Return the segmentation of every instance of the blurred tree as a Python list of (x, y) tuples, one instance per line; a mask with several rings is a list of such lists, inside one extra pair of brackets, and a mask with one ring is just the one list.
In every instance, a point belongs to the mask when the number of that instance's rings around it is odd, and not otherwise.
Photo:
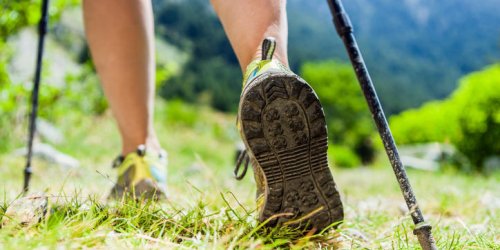
[(0, 16), (0, 89), (7, 88), (7, 85), (10, 81), (7, 70), (7, 64), (11, 54), (7, 45), (7, 38), (11, 35), (15, 34), (20, 28), (37, 22), (39, 18), (39, 5), (30, 1), (20, 1), (22, 2), (4, 0), (0, 0), (0, 9), (2, 9), (2, 13)]
[(422, 105), (422, 107), (405, 111), (398, 115), (392, 116), (390, 118), (392, 132), (396, 140), (400, 144), (422, 143), (438, 141), (439, 142), (449, 142), (460, 136), (460, 129), (457, 120), (457, 115), (458, 111), (454, 104), (448, 101), (433, 101)]
[[(462, 76), (497, 61), (500, 57), (498, 46), (500, 31), (500, 16), (497, 11), (500, 7), (500, 0), (468, 1), (444, 0), (439, 1), (429, 0), (407, 1), (379, 0), (352, 0), (343, 2), (352, 22), (356, 35), (384, 108), (388, 114), (398, 113), (406, 109), (419, 106), (426, 101), (445, 98), (457, 87), (457, 80)], [(298, 68), (303, 62), (340, 58), (347, 60), (343, 46), (334, 29), (329, 11), (324, 1), (288, 0), (289, 32), (290, 40), (289, 49), (292, 68)]]
[[(40, 16), (40, 10), (41, 0), (19, 1), (0, 0), (0, 8), (2, 11), (0, 17), (0, 87), (1, 87), (9, 82), (6, 66), (11, 55), (11, 53), (7, 45), (7, 38), (12, 35), (16, 34), (21, 28), (38, 23)], [(55, 20), (59, 18), (63, 9), (70, 5), (76, 4), (78, 0), (53, 0), (51, 2), (49, 16), (51, 20)]]
[(500, 65), (493, 65), (481, 71), (470, 74), (462, 78), (458, 89), (447, 99), (443, 101), (433, 102), (424, 105), (420, 108), (406, 111), (390, 119), (394, 135), (398, 143), (407, 144), (437, 141), (442, 142), (450, 142), (456, 145), (458, 149), (468, 157), (476, 170), (482, 170), (483, 161), (489, 156), (500, 155)]
[(457, 120), (461, 135), (455, 142), (460, 150), (467, 155), (473, 164), (482, 168), (483, 160), (492, 155), (500, 155), (500, 64), (486, 68), (485, 70), (470, 74), (462, 79), (459, 87), (454, 93), (451, 98), (457, 109)]
[(241, 72), (236, 58), (219, 21), (211, 7), (205, 0), (192, 0), (190, 1), (164, 1), (155, 3), (155, 12), (158, 34), (168, 41), (191, 53), (191, 57), (180, 74), (168, 80), (160, 90), (160, 95), (166, 98), (181, 98), (193, 102), (206, 102), (210, 105), (222, 111), (235, 111), (237, 106), (241, 89)]
[(312, 85), (319, 97), (323, 106), (326, 115), (329, 135), (331, 143), (347, 146), (358, 155), (363, 163), (368, 163), (372, 161), (374, 156), (374, 149), (369, 136), (374, 132), (374, 126), (370, 118), (370, 114), (352, 68), (350, 65), (332, 61), (325, 61), (323, 62), (310, 62), (303, 65), (300, 71), (302, 77)]
[[(389, 114), (398, 113), (408, 108), (416, 107), (427, 101), (446, 97), (456, 86), (457, 79), (462, 75), (478, 69), (498, 58), (500, 54), (497, 45), (500, 26), (496, 25), (500, 20), (500, 15), (494, 10), (498, 8), (498, 0), (464, 1), (445, 0), (441, 1), (423, 0), (419, 1), (365, 0), (355, 0), (344, 2), (355, 28), (356, 34), (385, 110)], [(212, 96), (212, 102), (218, 102), (217, 107), (224, 110), (235, 110), (237, 98), (226, 98), (217, 101), (214, 96), (219, 84), (224, 84), (227, 95), (236, 96), (240, 93), (239, 78), (226, 78), (239, 73), (237, 62), (220, 24), (207, 0), (180, 1), (176, 0), (153, 0), (157, 25), (157, 34), (191, 54), (191, 62), (188, 69), (175, 80), (170, 80), (161, 93), (168, 98), (177, 97), (197, 100), (202, 95)], [(347, 60), (342, 44), (336, 35), (326, 3), (322, 1), (292, 0), (288, 2), (290, 66), (296, 72), (302, 64), (309, 61), (327, 60), (333, 58)], [(208, 61), (215, 57), (222, 58), (227, 67), (222, 74), (207, 70), (210, 79), (218, 79), (218, 82), (205, 82), (202, 86), (194, 88), (176, 85), (187, 84), (183, 79), (193, 80), (206, 77), (198, 71), (203, 67), (210, 67)], [(179, 89), (196, 92), (190, 94), (175, 92)], [(234, 72), (228, 75), (226, 71)]]
[[(8, 64), (14, 52), (9, 46), (9, 37), (15, 35), (23, 28), (38, 24), (40, 17), (40, 10), (41, 0), (19, 1), (0, 0), (0, 8), (2, 12), (0, 15), (0, 129), (0, 152), (1, 152), (13, 146), (13, 139), (18, 139), (19, 135), (24, 135), (24, 127), (18, 125), (23, 122), (28, 113), (27, 106), (29, 99), (31, 89), (17, 82), (12, 82), (7, 69)], [(58, 20), (61, 15), (63, 10), (78, 3), (78, 0), (51, 0), (49, 8), (49, 30), (54, 22)], [(60, 99), (64, 90), (48, 85), (44, 85), (40, 92), (40, 106), (51, 105), (55, 102)], [(49, 112), (46, 110), (40, 110), (40, 116), (44, 116), (49, 119), (55, 117), (57, 112)], [(73, 108), (64, 106), (67, 110)], [(80, 98), (84, 98), (79, 91)], [(35, 59), (35, 54), (33, 54), (33, 62)]]

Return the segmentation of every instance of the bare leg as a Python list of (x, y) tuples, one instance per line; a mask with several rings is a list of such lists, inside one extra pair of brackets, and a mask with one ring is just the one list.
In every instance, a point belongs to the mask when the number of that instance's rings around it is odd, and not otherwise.
[(288, 31), (286, 11), (286, 0), (211, 0), (212, 3), (220, 19), (233, 48), (236, 54), (243, 72), (246, 67), (253, 59), (260, 58), (261, 44), (263, 39), (268, 36), (272, 36), (276, 38), (277, 46), (274, 57), (288, 67), (287, 46), (287, 41)]
[[(340, 196), (328, 167), (326, 121), (319, 101), (311, 88), (306, 82), (287, 71), (278, 69), (274, 72), (263, 72), (244, 88), (240, 101), (238, 122), (243, 142), (244, 142), (255, 173), (259, 204), (258, 209), (259, 221), (266, 222), (268, 227), (279, 224), (302, 227), (306, 224), (314, 232), (318, 232), (335, 222), (341, 222), (343, 218), (343, 210)], [(260, 57), (262, 40), (268, 36), (276, 37), (277, 46), (273, 56), (287, 66), (287, 39), (286, 0), (212, 0), (212, 1), (243, 70), (252, 60)], [(291, 213), (291, 217), (274, 219), (271, 216), (282, 213)]]
[(153, 128), (154, 82), (155, 73), (154, 58), (154, 33), (152, 9), (150, 0), (109, 0), (103, 1), (83, 0), (85, 28), (93, 59), (97, 69), (105, 94), (108, 99), (119, 128), (123, 142), (122, 153), (128, 153), (135, 150), (139, 144), (144, 144), (157, 151), (160, 147)]

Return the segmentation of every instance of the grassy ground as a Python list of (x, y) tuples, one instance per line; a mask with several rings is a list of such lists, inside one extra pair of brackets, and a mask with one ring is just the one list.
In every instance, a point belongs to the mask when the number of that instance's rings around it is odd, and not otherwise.
[[(348, 170), (333, 168), (334, 175), (342, 193), (345, 207), (346, 221), (336, 230), (331, 230), (320, 235), (302, 234), (291, 229), (265, 230), (255, 221), (254, 200), (255, 188), (250, 174), (240, 183), (231, 177), (235, 143), (238, 137), (234, 125), (234, 117), (173, 102), (168, 106), (161, 102), (157, 110), (157, 128), (163, 144), (169, 153), (169, 201), (161, 203), (105, 203), (105, 197), (115, 177), (109, 163), (119, 150), (119, 141), (109, 116), (94, 118), (69, 117), (57, 123), (67, 135), (66, 141), (57, 148), (79, 159), (82, 166), (77, 169), (62, 169), (39, 160), (35, 161), (36, 171), (32, 184), (32, 191), (44, 191), (51, 195), (50, 212), (40, 223), (27, 227), (8, 226), (0, 229), (0, 249), (19, 249), (30, 248), (51, 249), (56, 247), (113, 249), (134, 248), (272, 248), (281, 247), (285, 248), (394, 249), (415, 249), (419, 246), (412, 232), (413, 226), (388, 163), (382, 159), (375, 167)], [(433, 227), (439, 249), (500, 249), (500, 223), (498, 219), (500, 208), (500, 174), (488, 177), (453, 173), (440, 173), (409, 171), (409, 175), (422, 208)], [(0, 219), (9, 204), (16, 198), (21, 187), (23, 159), (6, 153), (0, 154), (0, 199)]]

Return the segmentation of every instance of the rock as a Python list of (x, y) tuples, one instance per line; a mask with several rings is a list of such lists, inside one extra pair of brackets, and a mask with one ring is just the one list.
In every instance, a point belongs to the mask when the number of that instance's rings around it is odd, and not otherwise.
[(37, 118), (36, 126), (37, 128), (37, 132), (42, 138), (51, 143), (55, 144), (59, 144), (63, 142), (64, 140), (64, 136), (62, 132), (56, 127), (52, 124), (45, 120), (41, 118)]
[(187, 175), (193, 175), (201, 173), (206, 169), (202, 164), (198, 163), (194, 163), (192, 164), (184, 170), (184, 173)]
[[(34, 66), (33, 62), (35, 58), (38, 38), (37, 32), (34, 27), (28, 27), (20, 30), (17, 34), (10, 36), (7, 42), (14, 52), (8, 66), (9, 75), (13, 83), (19, 83), (26, 84), (31, 90), (31, 81), (33, 80)], [(46, 36), (45, 47), (44, 61), (52, 63), (44, 65), (44, 70), (51, 73), (44, 76), (42, 85), (50, 85), (59, 89), (66, 86), (67, 78), (67, 74), (76, 75), (81, 69), (81, 67), (67, 50), (57, 41), (51, 36)]]
[(400, 203), (398, 207), (399, 209), (399, 213), (400, 211), (401, 215), (407, 215), (409, 214), (409, 210), (407, 205), (405, 204), (407, 203), (401, 203), (401, 205)]
[(430, 160), (423, 159), (415, 157), (405, 155), (401, 155), (403, 156), (400, 156), (401, 160), (402, 161), (404, 166), (408, 168), (408, 167), (418, 169), (420, 170), (435, 171), (439, 169), (439, 165), (437, 162)]
[(500, 156), (491, 156), (487, 158), (486, 158), (483, 163), (483, 171), (486, 173), (492, 173), (498, 171), (500, 171)]
[(18, 225), (26, 226), (34, 224), (39, 222), (45, 215), (47, 211), (48, 201), (48, 197), (42, 193), (32, 194), (28, 196), (20, 198), (12, 202), (7, 209), (3, 217), (2, 226), (12, 225), (12, 223), (16, 223)]
[(470, 231), (476, 235), (484, 234), (488, 229), (488, 223), (485, 223), (481, 224), (474, 224), (469, 226)]
[(369, 240), (369, 238), (363, 232), (353, 228), (346, 228), (344, 231), (345, 234), (349, 235), (351, 239), (356, 239), (363, 242), (368, 242)]
[[(55, 164), (67, 169), (78, 168), (80, 165), (79, 161), (74, 158), (70, 156), (60, 152), (53, 147), (47, 144), (41, 143), (35, 143), (33, 146), (33, 156), (38, 157), (50, 163)], [(14, 151), (13, 155), (18, 155), (27, 156), (27, 148), (22, 148)]]
[(455, 154), (456, 150), (453, 146), (449, 144), (433, 143), (427, 143), (425, 144), (419, 144), (402, 146), (398, 149), (402, 155), (407, 155), (417, 157), (423, 159), (435, 161), (442, 159), (446, 155), (451, 155)]
[(497, 210), (500, 209), (500, 196), (499, 198), (498, 194), (493, 194), (492, 192), (488, 191), (482, 194), (480, 198), (480, 202), (484, 208), (490, 209), (492, 213)]
[(459, 166), (464, 169), (469, 167), (469, 162), (453, 145), (440, 143), (429, 143), (425, 144), (421, 144), (401, 146), (399, 149), (401, 159), (405, 167), (413, 168), (422, 170), (433, 171), (438, 170), (441, 164), (448, 163)]

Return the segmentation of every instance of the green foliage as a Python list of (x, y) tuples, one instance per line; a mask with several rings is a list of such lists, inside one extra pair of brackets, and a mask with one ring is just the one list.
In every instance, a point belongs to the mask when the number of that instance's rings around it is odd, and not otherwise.
[[(499, 28), (493, 24), (500, 22), (500, 16), (493, 10), (498, 9), (498, 0), (472, 1), (436, 1), (424, 0), (417, 6), (407, 1), (374, 0), (372, 1), (346, 1), (345, 6), (351, 17), (359, 43), (386, 113), (395, 114), (412, 107), (416, 107), (429, 100), (446, 97), (456, 86), (456, 80), (462, 75), (478, 69), (500, 56), (498, 48)], [(194, 102), (201, 100), (222, 110), (235, 110), (240, 89), (239, 81), (241, 77), (236, 59), (215, 14), (209, 5), (209, 1), (199, 0), (181, 1), (166, 0), (153, 2), (156, 16), (157, 31), (160, 36), (191, 54), (190, 62), (180, 75), (169, 80), (159, 93), (165, 98), (181, 98)], [(345, 50), (333, 27), (330, 14), (324, 1), (294, 0), (288, 2), (289, 30), (289, 43), (288, 48), (291, 68), (296, 72), (304, 62), (333, 59), (332, 58), (347, 60)], [(217, 58), (221, 58), (221, 64)]]
[(331, 144), (328, 149), (328, 153), (333, 159), (336, 166), (348, 168), (357, 167), (361, 165), (361, 162), (359, 158), (354, 151), (350, 148), (346, 146), (339, 145), (335, 145)]
[(461, 80), (460, 86), (453, 94), (452, 99), (456, 103), (458, 114), (457, 118), (459, 127), (462, 135), (455, 141), (458, 147), (476, 166), (482, 164), (485, 158), (492, 155), (500, 155), (500, 93), (499, 89), (500, 83), (500, 65), (495, 65), (476, 73), (471, 74)]
[[(458, 1), (450, 0), (434, 1), (430, 0), (408, 1), (376, 0), (364, 1), (343, 1), (354, 27), (354, 31), (384, 107), (387, 114), (395, 114), (409, 108), (416, 107), (429, 100), (447, 97), (456, 87), (457, 81), (461, 76), (481, 68), (500, 58), (499, 42), (500, 32), (500, 17), (497, 10), (500, 6), (498, 0), (470, 1)], [(331, 17), (325, 1), (291, 0), (288, 4), (289, 29), (289, 50), (292, 67), (297, 67), (307, 61), (340, 58), (347, 60), (345, 50), (333, 27)]]
[[(8, 37), (16, 33), (21, 28), (38, 23), (40, 16), (40, 10), (41, 0), (20, 1), (0, 0), (0, 8), (2, 11), (0, 18), (0, 87), (9, 81), (9, 80), (6, 68), (7, 63), (11, 55), (8, 47), (6, 43)], [(54, 0), (50, 2), (49, 11), (49, 16), (50, 20), (55, 20), (60, 17), (62, 10), (68, 6), (74, 5), (79, 1), (75, 0)]]
[(194, 0), (190, 1), (168, 1), (158, 2), (154, 5), (158, 34), (169, 42), (183, 49), (191, 52), (191, 57), (180, 74), (169, 79), (160, 89), (160, 95), (168, 99), (179, 98), (192, 102), (208, 104), (222, 111), (235, 111), (241, 89), (241, 72), (234, 54), (218, 19), (206, 1)]
[(223, 59), (217, 57), (204, 60), (196, 61), (192, 61), (188, 63), (181, 74), (173, 77), (160, 88), (160, 95), (168, 99), (181, 98), (187, 101), (191, 102), (211, 105), (219, 110), (226, 111), (234, 111), (238, 102), (242, 84), (238, 81), (242, 78), (239, 70), (236, 66), (227, 64)]
[(7, 64), (11, 55), (9, 48), (6, 43), (8, 36), (13, 34), (22, 27), (33, 24), (39, 19), (38, 5), (33, 4), (29, 1), (19, 1), (0, 0), (0, 9), (2, 9), (2, 13), (0, 16), (0, 90), (7, 87), (5, 85), (10, 81), (7, 70)]
[[(301, 69), (301, 76), (312, 85), (319, 97), (324, 108), (331, 142), (343, 145), (357, 151), (365, 145), (370, 143), (370, 136), (374, 131), (374, 129), (367, 106), (360, 89), (351, 66), (333, 61), (325, 61), (314, 63), (305, 63)], [(369, 146), (369, 150), (364, 154), (358, 153), (358, 156), (363, 158), (363, 162), (369, 162), (373, 157), (369, 151), (373, 151), (373, 147)]]
[(435, 101), (424, 104), (421, 108), (408, 110), (398, 115), (390, 117), (391, 129), (394, 136), (399, 144), (422, 143), (434, 141), (445, 142), (449, 142), (454, 138), (458, 138), (460, 134), (457, 118), (457, 113), (460, 112), (453, 103), (445, 101)]
[(105, 98), (98, 82), (98, 78), (94, 71), (93, 65), (89, 62), (81, 65), (81, 71), (75, 75), (66, 75), (66, 85), (60, 90), (60, 96), (59, 103), (53, 103), (53, 108), (57, 107), (56, 111), (52, 110), (51, 112), (57, 112), (54, 118), (58, 117), (62, 117), (68, 112), (76, 112), (81, 114), (94, 115), (101, 115), (108, 109), (108, 104)]
[(189, 105), (178, 99), (169, 101), (166, 110), (165, 122), (168, 121), (173, 124), (176, 124), (192, 128), (198, 121), (198, 109), (194, 106)]
[(13, 147), (13, 139), (20, 135), (21, 132), (19, 126), (15, 126), (14, 124), (18, 124), (20, 120), (24, 117), (26, 110), (19, 107), (18, 103), (26, 100), (26, 96), (29, 95), (27, 90), (21, 85), (13, 86), (6, 87), (6, 83), (0, 86), (0, 144), (0, 152), (4, 152), (9, 148)]
[[(12, 1), (0, 0), (0, 6), (2, 10), (0, 17), (0, 125), (0, 152), (4, 151), (18, 145), (20, 141), (19, 138), (25, 136), (25, 127), (20, 125), (26, 121), (31, 94), (31, 86), (23, 85), (22, 83), (12, 82), (7, 71), (7, 66), (13, 53), (7, 43), (8, 38), (16, 33), (22, 28), (38, 24), (40, 17), (40, 10), (41, 0), (29, 1)], [(77, 75), (68, 77), (68, 84), (62, 88), (46, 84), (40, 89), (39, 102), (39, 116), (52, 121), (64, 117), (68, 111), (75, 112), (81, 111), (85, 113), (102, 113), (106, 107), (106, 105), (97, 87), (86, 84), (91, 77), (90, 70), (85, 68)], [(49, 30), (54, 22), (58, 20), (63, 10), (78, 3), (78, 0), (51, 0), (49, 7)], [(42, 78), (51, 72), (43, 71)]]
[(157, 89), (163, 86), (164, 83), (173, 76), (173, 66), (171, 66), (167, 64), (159, 64), (157, 61), (156, 72), (156, 76), (155, 85)]
[[(0, 152), (11, 148), (18, 137), (24, 134), (21, 126), (15, 126), (22, 124), (26, 119), (29, 111), (27, 105), (30, 101), (31, 94), (31, 90), (19, 84), (5, 83), (2, 87), (0, 94), (0, 125), (2, 129), (0, 131), (0, 141), (3, 141), (0, 145)], [(52, 106), (54, 102), (60, 98), (61, 90), (49, 85), (41, 89), (39, 97), (39, 106), (42, 107)], [(39, 116), (45, 118), (53, 116), (52, 110), (39, 109)]]
[[(114, 202), (102, 202), (108, 188), (113, 184), (107, 173), (114, 177), (107, 158), (103, 156), (103, 150), (107, 152), (113, 144), (108, 140), (97, 140), (93, 142), (82, 143), (74, 149), (90, 152), (81, 156), (87, 163), (71, 174), (52, 165), (37, 166), (35, 175), (47, 180), (46, 176), (60, 176), (45, 181), (34, 179), (34, 190), (48, 190), (50, 212), (34, 225), (20, 227), (15, 224), (4, 225), (0, 231), (0, 249), (34, 249), (81, 248), (104, 249), (124, 248), (151, 249), (232, 249), (237, 248), (256, 249), (379, 249), (383, 246), (392, 246), (397, 249), (420, 249), (416, 238), (412, 232), (414, 226), (409, 215), (402, 215), (396, 205), (401, 203), (401, 193), (391, 172), (383, 169), (367, 168), (335, 171), (339, 187), (350, 210), (349, 216), (338, 229), (323, 232), (301, 231), (286, 227), (266, 228), (257, 221), (258, 215), (255, 209), (255, 184), (247, 178), (236, 185), (234, 179), (230, 178), (227, 159), (222, 165), (209, 159), (204, 166), (188, 173), (189, 164), (170, 168), (172, 174), (169, 179), (169, 201), (162, 202), (126, 200)], [(421, 208), (428, 214), (439, 249), (499, 249), (497, 223), (498, 213), (494, 202), (495, 194), (500, 193), (499, 175), (488, 177), (477, 175), (434, 173), (413, 171), (408, 173), (411, 177), (414, 189), (419, 191), (419, 197), (427, 197)], [(13, 200), (17, 199), (22, 173), (18, 168), (0, 168), (6, 195), (0, 202), (0, 221)], [(174, 160), (180, 157), (192, 159), (193, 151), (197, 154), (196, 144), (186, 140), (175, 140), (163, 135), (174, 148), (186, 148), (190, 149), (170, 155)], [(89, 124), (89, 128), (97, 126), (100, 137), (105, 137), (111, 130), (102, 129), (102, 123), (109, 123), (108, 118)], [(211, 149), (215, 157), (228, 159), (226, 151), (218, 149)], [(19, 161), (5, 161), (9, 156), (0, 155), (0, 161), (14, 167)], [(465, 225), (482, 225), (474, 234)], [(185, 131), (175, 131), (182, 138), (189, 138)], [(223, 148), (231, 148), (231, 142), (223, 141)], [(219, 137), (209, 136), (211, 142), (219, 141)], [(95, 166), (101, 166), (98, 174)], [(461, 215), (461, 220), (456, 219), (457, 214)], [(470, 201), (464, 206), (464, 200)]]
[(461, 79), (459, 88), (446, 100), (428, 103), (417, 109), (406, 111), (390, 119), (394, 136), (398, 142), (404, 144), (436, 141), (443, 142), (450, 142), (456, 145), (460, 151), (466, 155), (477, 170), (481, 170), (483, 160), (489, 156), (500, 154), (500, 108), (500, 93), (497, 89), (500, 85), (500, 65), (493, 65), (481, 71), (470, 74)]
[[(104, 113), (108, 106), (97, 81), (97, 77), (93, 72), (92, 66), (89, 63), (82, 65), (82, 69), (77, 75), (68, 75), (66, 78), (66, 84), (62, 87), (58, 87), (48, 84), (44, 84), (39, 93), (39, 107), (38, 112), (39, 116), (47, 120), (54, 122), (62, 119), (70, 113), (82, 115), (99, 115)], [(19, 130), (23, 127), (13, 125), (26, 122), (27, 115), (30, 111), (28, 108), (31, 102), (31, 89), (21, 84), (15, 84), (7, 82), (2, 86), (0, 94), (0, 124), (2, 128), (9, 128), (0, 130), (0, 152), (13, 147), (15, 141), (19, 142), (18, 138), (24, 135), (25, 131)]]
[(0, 15), (0, 36), (4, 38), (12, 34), (18, 30), (18, 29), (27, 25), (35, 24), (39, 20), (40, 16), (40, 9), (39, 5), (41, 1), (17, 1), (1, 0), (0, 4), (2, 11), (2, 15)]

